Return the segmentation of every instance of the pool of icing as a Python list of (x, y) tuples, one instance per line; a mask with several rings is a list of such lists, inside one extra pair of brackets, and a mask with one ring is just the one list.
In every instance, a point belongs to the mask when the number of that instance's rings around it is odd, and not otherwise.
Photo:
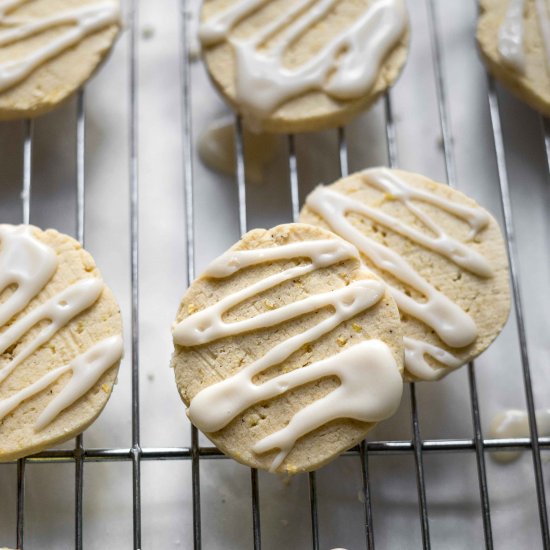
[[(189, 426), (168, 365), (172, 347), (170, 327), (185, 286), (185, 240), (183, 207), (181, 105), (178, 68), (180, 60), (179, 1), (169, 0), (162, 6), (141, 0), (139, 51), (140, 296), (141, 442), (143, 447), (189, 446)], [(87, 87), (86, 210), (86, 244), (122, 306), (128, 350), (130, 330), (128, 179), (128, 35), (125, 31), (110, 60)], [(517, 235), (528, 342), (537, 408), (549, 408), (550, 244), (550, 192), (538, 116), (499, 87), (499, 95)], [(474, 40), (475, 2), (437, 2), (455, 150), (458, 188), (476, 199), (502, 222), (494, 148), (489, 120), (486, 74), (476, 55)], [(445, 173), (425, 3), (410, 1), (409, 5), (413, 28), (410, 58), (392, 93), (400, 166), (445, 181)], [(31, 223), (75, 234), (75, 104), (74, 100), (35, 123)], [(475, 457), (471, 454), (426, 454), (424, 458), (433, 548), (483, 547), (483, 535)], [(189, 462), (142, 462), (143, 548), (192, 549), (191, 471)], [(204, 548), (242, 549), (252, 547), (249, 469), (228, 460), (205, 460), (201, 462), (201, 495)], [(413, 455), (370, 456), (375, 540), (379, 548), (421, 547)], [(502, 465), (486, 456), (495, 546), (506, 550), (541, 545), (531, 457), (525, 452), (517, 461)], [(84, 507), (84, 542), (87, 547), (131, 548), (132, 540), (131, 463), (85, 464)], [(28, 465), (25, 534), (28, 548), (73, 548), (74, 467), (69, 464), (43, 465)], [(318, 472), (321, 549), (341, 547), (351, 550), (364, 547), (363, 506), (360, 501), (361, 475), (358, 458), (342, 458)], [(236, 187), (231, 177), (214, 172), (201, 163), (194, 149), (197, 262), (200, 271), (239, 237)], [(307, 548), (311, 545), (307, 476), (285, 479), (261, 473), (260, 482), (263, 548)], [(489, 435), (492, 419), (504, 409), (526, 410), (514, 316), (494, 345), (475, 362), (484, 434)], [(417, 385), (421, 430), (424, 438), (472, 438), (472, 427), (467, 369), (460, 369), (438, 383)], [(291, 220), (286, 140), (264, 170), (263, 178), (247, 185), (249, 227), (267, 227)], [(130, 352), (125, 353), (118, 384), (103, 414), (84, 436), (86, 447), (129, 447), (131, 443)], [(23, 124), (0, 123), (0, 222), (19, 223)], [(301, 199), (320, 182), (331, 183), (339, 174), (336, 131), (296, 137)], [(386, 163), (383, 103), (353, 122), (347, 130), (351, 171)], [(193, 91), (192, 100), (195, 135), (228, 111), (211, 86), (200, 63), (192, 66)], [(0, 465), (0, 545), (15, 545), (16, 465)], [(379, 426), (371, 437), (379, 440), (411, 438), (408, 391), (396, 416)], [(550, 466), (543, 452), (543, 466), (548, 484)]]

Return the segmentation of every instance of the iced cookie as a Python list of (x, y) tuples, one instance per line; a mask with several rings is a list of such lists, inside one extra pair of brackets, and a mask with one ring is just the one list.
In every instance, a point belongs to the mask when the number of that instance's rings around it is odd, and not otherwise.
[(392, 415), (398, 407), (402, 392), (402, 336), (397, 308), (385, 285), (362, 265), (355, 247), (328, 231), (302, 224), (286, 224), (270, 230), (258, 229), (249, 232), (231, 249), (213, 262), (190, 287), (183, 298), (173, 329), (175, 350), (172, 361), (179, 391), (188, 409), (188, 416), (223, 452), (250, 466), (279, 472), (294, 473), (316, 469), (360, 441), (374, 424)]
[(111, 49), (121, 25), (118, 0), (0, 0), (0, 120), (37, 116), (52, 109), (78, 89), (92, 74)]
[(320, 186), (308, 196), (300, 217), (301, 221), (330, 229), (357, 247), (366, 265), (386, 281), (400, 310), (404, 336), (406, 375), (413, 380), (437, 380), (474, 358), (488, 347), (501, 330), (508, 316), (510, 305), (507, 258), (499, 226), (492, 216), (475, 202), (458, 191), (413, 173), (382, 168), (375, 168), (352, 175), (326, 187)]
[(203, 5), (199, 32), (207, 68), (215, 85), (228, 102), (240, 113), (251, 128), (271, 132), (292, 132), (311, 131), (345, 124), (359, 112), (367, 108), (396, 80), (406, 59), (408, 48), (408, 18), (404, 0), (278, 0), (206, 0)]
[(550, 116), (550, 6), (546, 0), (480, 0), (480, 13), (477, 31), (477, 38), (481, 54), (491, 73), (502, 82), (521, 99), (546, 116)]
[(111, 393), (122, 354), (121, 321), (118, 305), (110, 290), (105, 286), (91, 256), (73, 239), (54, 230), (42, 231), (36, 227), (0, 225), (0, 460), (11, 460), (34, 453), (75, 436), (91, 424), (104, 407)]

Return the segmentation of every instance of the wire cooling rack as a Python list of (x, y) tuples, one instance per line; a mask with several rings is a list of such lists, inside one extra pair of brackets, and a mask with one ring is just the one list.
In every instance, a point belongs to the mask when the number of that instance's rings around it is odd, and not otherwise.
[[(510, 268), (524, 387), (529, 420), (530, 438), (488, 439), (483, 436), (480, 417), (480, 403), (474, 362), (468, 365), (467, 370), (472, 423), (472, 436), (460, 439), (424, 439), (421, 432), (415, 384), (409, 384), (411, 438), (406, 440), (365, 441), (347, 453), (361, 471), (365, 547), (372, 549), (375, 545), (369, 459), (371, 455), (412, 454), (414, 458), (422, 548), (431, 548), (430, 525), (430, 504), (426, 496), (424, 455), (434, 453), (471, 453), (475, 455), (485, 548), (493, 549), (493, 531), (486, 461), (488, 451), (521, 450), (531, 453), (540, 525), (540, 538), (543, 548), (550, 549), (550, 539), (545, 487), (540, 450), (550, 449), (550, 438), (538, 436), (530, 365), (520, 283), (519, 264), (498, 98), (494, 81), (488, 76), (488, 103)], [(128, 13), (129, 115), (128, 182), (129, 186), (131, 289), (131, 409), (132, 443), (129, 448), (87, 448), (84, 435), (77, 438), (73, 450), (54, 449), (17, 461), (16, 546), (22, 550), (25, 545), (25, 468), (28, 463), (56, 464), (62, 462), (75, 463), (75, 503), (74, 548), (83, 548), (83, 484), (85, 464), (91, 462), (131, 462), (132, 468), (133, 548), (142, 549), (142, 532), (141, 465), (143, 461), (179, 460), (191, 462), (193, 548), (201, 549), (201, 462), (226, 457), (214, 447), (200, 445), (198, 431), (192, 427), (190, 447), (142, 447), (140, 435), (139, 277), (138, 68), (138, 1), (131, 0)], [(183, 0), (180, 6), (181, 52), (182, 149), (187, 271), (187, 283), (195, 278), (195, 222), (194, 199), (195, 187), (191, 98), (193, 93), (189, 52), (190, 34), (187, 3)], [(454, 186), (457, 181), (453, 135), (450, 119), (436, 0), (426, 0), (429, 34), (445, 169), (449, 185)], [(84, 244), (86, 127), (85, 108), (85, 92), (81, 89), (76, 100), (76, 188), (77, 238)], [(24, 121), (23, 164), (21, 202), (23, 223), (31, 222), (30, 215), (33, 148), (33, 121)], [(248, 229), (243, 129), (241, 120), (236, 117), (236, 156), (239, 229), (242, 234)], [(298, 218), (300, 203), (300, 184), (295, 137), (290, 134), (287, 138), (289, 185), (293, 220)], [(388, 164), (393, 167), (399, 166), (394, 112), (391, 92), (384, 96), (385, 130)], [(259, 550), (262, 546), (260, 491), (257, 470), (250, 470), (250, 483), (253, 548)], [(317, 473), (309, 473), (309, 489), (311, 548), (320, 550)], [(348, 151), (345, 127), (336, 130), (340, 174), (348, 175)], [(541, 135), (550, 172), (550, 121), (541, 118)]]

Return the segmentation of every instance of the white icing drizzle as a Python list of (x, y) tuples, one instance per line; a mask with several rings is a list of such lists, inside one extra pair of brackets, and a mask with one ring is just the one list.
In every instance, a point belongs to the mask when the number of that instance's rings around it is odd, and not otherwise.
[[(65, 32), (31, 53), (20, 59), (0, 62), (0, 92), (9, 88), (29, 76), (35, 69), (48, 60), (79, 43), (87, 36), (119, 21), (120, 17), (118, 5), (113, 2), (100, 2), (62, 11), (56, 14), (39, 19), (26, 20), (12, 28), (0, 31), (0, 47), (5, 46), (51, 29), (67, 25), (71, 26)], [(26, 3), (30, 0), (4, 0), (0, 5), (0, 25), (11, 22), (9, 17), (4, 20), (5, 13), (18, 6)]]
[[(266, 4), (266, 0), (240, 0), (224, 11), (213, 16), (202, 22), (199, 33), (203, 46), (212, 46), (227, 38), (234, 50), (236, 63), (236, 98), (253, 115), (261, 119), (287, 100), (311, 90), (321, 90), (338, 99), (352, 99), (365, 94), (374, 84), (381, 64), (388, 53), (401, 37), (407, 28), (407, 14), (403, 0), (376, 0), (346, 29), (329, 42), (307, 62), (296, 68), (290, 69), (283, 66), (284, 51), (312, 26), (324, 18), (336, 6), (336, 0), (299, 0), (287, 11), (283, 13), (259, 32), (246, 39), (228, 38), (228, 33), (238, 22)], [(267, 49), (259, 48), (275, 35), (274, 44)]]
[(250, 319), (229, 323), (224, 322), (222, 318), (224, 313), (245, 300), (286, 281), (299, 277), (316, 270), (350, 258), (357, 257), (357, 251), (353, 246), (339, 239), (300, 242), (278, 247), (241, 251), (230, 251), (212, 262), (205, 271), (205, 276), (226, 277), (245, 267), (269, 261), (302, 257), (309, 257), (312, 261), (304, 265), (300, 265), (272, 275), (226, 297), (215, 304), (186, 318), (173, 328), (174, 343), (184, 346), (199, 345), (242, 332), (273, 326), (291, 318), (308, 313), (329, 305), (336, 307), (345, 301), (341, 306), (345, 307), (349, 301), (357, 314), (360, 310), (355, 307), (369, 307), (362, 303), (360, 289), (379, 288), (381, 293), (377, 299), (383, 294), (382, 284), (376, 281), (360, 281), (338, 290), (312, 296), (300, 301), (258, 315)]
[[(528, 415), (526, 411), (514, 409), (510, 409), (501, 412), (494, 417), (491, 423), (489, 436), (492, 438), (502, 439), (515, 438), (530, 438), (530, 433)], [(539, 437), (550, 437), (550, 409), (540, 409), (535, 412)], [(515, 460), (521, 456), (521, 451), (500, 451), (490, 454), (494, 459), (500, 462), (510, 462)]]
[[(499, 29), (498, 34), (498, 51), (504, 63), (510, 67), (521, 73), (525, 72), (524, 30), (525, 0), (510, 0), (505, 16), (504, 20)], [(550, 17), (547, 0), (534, 0), (536, 12), (546, 54), (546, 61), (547, 69), (550, 70)]]
[(79, 281), (63, 290), (44, 303), (31, 310), (27, 315), (17, 321), (0, 334), (0, 354), (18, 342), (29, 330), (42, 321), (50, 321), (47, 325), (43, 327), (35, 338), (20, 349), (15, 357), (0, 370), (0, 383), (20, 364), (45, 343), (50, 340), (53, 336), (58, 331), (77, 315), (92, 305), (99, 297), (103, 289), (103, 281), (96, 278), (90, 278)]
[(270, 469), (275, 472), (300, 437), (334, 420), (348, 418), (364, 422), (378, 422), (391, 416), (397, 411), (402, 395), (403, 383), (391, 351), (387, 345), (379, 340), (370, 340), (358, 344), (330, 358), (280, 376), (259, 386), (259, 392), (252, 382), (246, 389), (251, 398), (249, 404), (281, 394), (290, 389), (326, 376), (337, 376), (341, 384), (326, 396), (305, 407), (294, 415), (288, 424), (282, 429), (264, 438), (253, 447), (254, 452), (263, 453), (276, 449), (280, 450)]
[(51, 278), (56, 270), (58, 264), (56, 256), (53, 250), (33, 237), (31, 230), (28, 226), (15, 226), (0, 224), (0, 241), (2, 248), (0, 255), (0, 294), (13, 284), (17, 287), (5, 303), (0, 304), (0, 326), (4, 325), (17, 313), (23, 309)]
[(19, 6), (30, 0), (0, 0), (0, 18), (4, 16), (6, 12)]
[[(17, 367), (79, 314), (94, 304), (103, 291), (103, 281), (98, 278), (87, 278), (70, 285), (7, 326), (8, 322), (19, 313), (39, 294), (55, 273), (58, 263), (54, 250), (37, 239), (29, 226), (0, 225), (0, 294), (12, 286), (13, 292), (0, 306), (0, 325), (5, 328), (0, 334), (0, 355), (14, 346), (32, 329), (44, 321), (48, 321), (30, 341), (14, 349), (15, 356), (0, 368), (0, 384), (4, 381)], [(40, 430), (52, 421), (61, 411), (87, 392), (105, 371), (122, 356), (122, 339), (117, 336), (101, 341), (63, 367), (56, 368), (28, 386), (0, 401), (0, 420), (25, 400), (46, 388), (66, 372), (72, 371), (71, 380), (48, 405), (36, 422), (35, 429)]]
[[(351, 212), (358, 213), (449, 259), (456, 264), (481, 277), (492, 276), (492, 269), (486, 259), (474, 250), (445, 233), (429, 215), (415, 205), (412, 201), (424, 202), (445, 210), (468, 224), (471, 229), (468, 239), (472, 239), (490, 222), (487, 213), (481, 209), (461, 205), (429, 192), (409, 186), (403, 179), (386, 169), (379, 168), (363, 171), (364, 176), (368, 183), (389, 195), (404, 206), (429, 229), (433, 236), (419, 231), (394, 217), (345, 195), (325, 187), (319, 187), (306, 198), (306, 204), (326, 221), (332, 230), (353, 244), (378, 268), (389, 273), (424, 296), (426, 300), (419, 302), (393, 286), (388, 286), (400, 310), (420, 320), (432, 328), (446, 345), (458, 348), (471, 344), (477, 336), (477, 328), (473, 319), (456, 304), (426, 281), (401, 255), (365, 235), (353, 226), (345, 215)], [(419, 353), (417, 348), (409, 348), (409, 359), (414, 361), (413, 370), (433, 374), (433, 368), (426, 362), (422, 369), (419, 364), (426, 352)], [(450, 356), (445, 356), (428, 347), (427, 352), (435, 358), (439, 356), (445, 359), (444, 364), (451, 366), (455, 363)]]
[(272, 326), (331, 305), (334, 312), (314, 326), (274, 346), (263, 356), (247, 365), (234, 375), (199, 392), (191, 401), (188, 411), (189, 417), (198, 428), (208, 433), (219, 431), (241, 413), (253, 405), (283, 394), (291, 389), (328, 376), (338, 376), (341, 385), (326, 396), (305, 407), (294, 416), (286, 427), (262, 439), (254, 446), (253, 451), (259, 453), (280, 449), (271, 466), (272, 472), (278, 468), (299, 438), (330, 421), (341, 418), (351, 418), (366, 422), (375, 422), (391, 416), (399, 405), (402, 391), (402, 379), (392, 354), (387, 345), (377, 340), (362, 342), (332, 357), (275, 377), (259, 385), (252, 382), (255, 376), (273, 366), (278, 365), (306, 344), (316, 340), (378, 302), (384, 294), (385, 285), (378, 280), (360, 280), (333, 291), (317, 294), (242, 321), (226, 323), (222, 320), (224, 313), (243, 301), (283, 282), (306, 274), (316, 269), (358, 257), (356, 249), (344, 241), (334, 239), (292, 243), (278, 247), (228, 252), (210, 264), (204, 275), (215, 278), (226, 278), (248, 266), (285, 259), (310, 258), (310, 263), (289, 268), (257, 282), (222, 299), (217, 303), (184, 319), (173, 328), (174, 342), (179, 345), (194, 346), (207, 343), (219, 338), (236, 335), (248, 331)]
[(525, 61), (523, 49), (524, 21), (524, 0), (510, 0), (510, 2), (503, 22), (499, 30), (498, 37), (498, 50), (502, 58), (506, 64), (522, 73), (525, 68)]
[(90, 348), (85, 352), (72, 360), (69, 364), (52, 370), (35, 382), (7, 398), (0, 401), (0, 421), (25, 400), (43, 391), (65, 373), (71, 372), (71, 377), (69, 381), (62, 389), (48, 404), (38, 418), (34, 426), (37, 431), (43, 429), (55, 419), (60, 412), (75, 402), (93, 387), (93, 386), (106, 371), (122, 358), (123, 344), (121, 336), (112, 336), (101, 341)]
[[(416, 377), (422, 380), (428, 380), (432, 381), (440, 379), (447, 374), (448, 370), (457, 368), (462, 365), (462, 361), (445, 350), (429, 343), (408, 337), (404, 337), (405, 357), (405, 362), (407, 370)], [(447, 368), (435, 368), (429, 363), (425, 359), (426, 354), (431, 357)]]

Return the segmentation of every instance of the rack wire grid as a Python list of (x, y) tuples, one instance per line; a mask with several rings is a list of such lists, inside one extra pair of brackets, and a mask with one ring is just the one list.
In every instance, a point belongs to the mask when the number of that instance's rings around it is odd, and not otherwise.
[[(476, 462), (484, 545), (489, 549), (493, 548), (494, 532), (491, 511), (486, 461), (488, 452), (517, 450), (531, 453), (540, 528), (538, 540), (546, 550), (550, 547), (550, 538), (541, 452), (550, 449), (550, 438), (538, 436), (535, 404), (520, 282), (519, 262), (497, 88), (492, 78), (487, 75), (487, 97), (502, 211), (510, 267), (512, 292), (520, 353), (520, 365), (529, 421), (530, 438), (492, 439), (484, 438), (480, 416), (480, 399), (474, 362), (466, 366), (472, 425), (471, 437), (426, 439), (422, 437), (415, 383), (407, 385), (410, 396), (410, 439), (365, 441), (346, 454), (360, 472), (363, 509), (364, 545), (371, 550), (376, 545), (371, 486), (384, 480), (370, 477), (369, 466), (372, 455), (411, 454), (414, 458), (422, 548), (431, 548), (430, 523), (430, 503), (427, 497), (425, 456), (435, 453), (474, 453)], [(158, 448), (142, 446), (140, 437), (139, 274), (139, 251), (138, 50), (138, 1), (132, 0), (128, 4), (127, 23), (129, 87), (128, 170), (130, 229), (131, 341), (127, 343), (131, 350), (131, 446), (127, 448), (90, 448), (85, 445), (85, 435), (78, 436), (72, 449), (50, 449), (17, 462), (17, 474), (15, 544), (18, 549), (25, 548), (25, 520), (26, 468), (28, 464), (43, 463), (53, 465), (64, 462), (74, 464), (74, 548), (82, 549), (84, 520), (83, 505), (85, 465), (92, 462), (131, 462), (132, 472), (133, 548), (142, 548), (141, 464), (145, 461), (190, 461), (191, 469), (193, 548), (200, 549), (203, 536), (201, 525), (201, 463), (226, 457), (215, 447), (200, 444), (198, 431), (192, 426), (191, 446)], [(186, 282), (194, 280), (196, 251), (194, 197), (195, 187), (191, 98), (193, 91), (191, 80), (189, 6), (183, 0), (179, 6), (181, 61), (181, 123), (185, 227)], [(435, 87), (445, 169), (449, 185), (457, 186), (454, 144), (448, 102), (448, 88), (441, 42), (440, 11), (447, 8), (444, 1), (425, 0), (434, 80), (427, 85)], [(80, 90), (76, 102), (75, 158), (76, 166), (76, 236), (84, 244), (86, 179), (85, 175), (86, 137), (85, 90)], [(21, 201), (23, 223), (30, 223), (33, 151), (33, 120), (23, 121), (23, 159)], [(243, 132), (241, 119), (236, 116), (236, 177), (239, 229), (241, 234), (247, 231), (247, 192)], [(298, 220), (300, 202), (300, 182), (295, 135), (287, 138), (289, 190), (293, 220)], [(250, 507), (253, 549), (258, 550), (262, 547), (260, 488), (257, 470), (250, 470)], [(385, 136), (388, 163), (392, 168), (399, 165), (394, 111), (391, 91), (384, 96)], [(314, 472), (309, 474), (310, 546), (315, 550), (321, 549), (317, 478)], [(346, 127), (336, 131), (340, 174), (344, 176), (348, 173), (348, 153)], [(540, 126), (547, 167), (550, 171), (550, 122), (540, 117)], [(413, 10), (422, 4), (421, 0), (413, 0), (410, 6)], [(462, 547), (458, 541), (448, 547)]]

